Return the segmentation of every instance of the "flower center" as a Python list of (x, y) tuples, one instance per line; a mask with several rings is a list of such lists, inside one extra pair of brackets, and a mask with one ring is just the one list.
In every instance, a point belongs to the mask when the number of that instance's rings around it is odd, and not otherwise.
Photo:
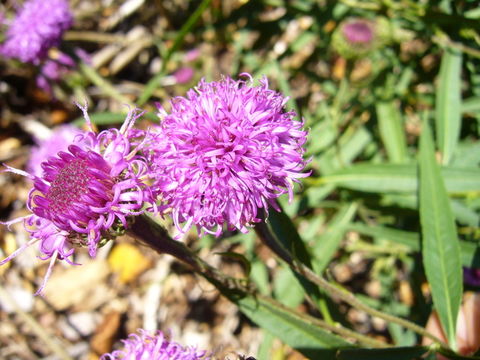
[(73, 159), (60, 170), (51, 184), (50, 188), (45, 197), (50, 201), (50, 210), (56, 212), (65, 211), (70, 208), (75, 199), (79, 199), (83, 194), (87, 193), (89, 180), (93, 178), (88, 171), (88, 162), (82, 159)]

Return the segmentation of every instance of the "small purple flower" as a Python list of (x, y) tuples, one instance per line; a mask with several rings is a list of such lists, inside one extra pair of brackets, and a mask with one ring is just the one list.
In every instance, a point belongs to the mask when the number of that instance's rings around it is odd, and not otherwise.
[(372, 23), (362, 19), (356, 19), (351, 21), (344, 24), (342, 28), (343, 34), (349, 43), (356, 44), (367, 44), (373, 40), (374, 34), (373, 24)]
[(76, 136), (82, 133), (82, 131), (76, 127), (71, 125), (61, 125), (52, 131), (49, 137), (45, 139), (35, 139), (36, 146), (32, 147), (29, 160), (27, 164), (27, 171), (31, 174), (40, 177), (43, 170), (41, 164), (50, 157), (56, 155), (60, 151), (67, 151), (68, 146), (72, 144)]
[(260, 79), (260, 86), (253, 86), (251, 75), (243, 74), (249, 81), (225, 78), (220, 81), (208, 83), (203, 80), (184, 97), (176, 97), (171, 101), (172, 111), (168, 114), (160, 109), (161, 121), (160, 126), (153, 130), (150, 148), (156, 180), (156, 191), (162, 204), (162, 210), (171, 211), (174, 223), (182, 234), (195, 224), (201, 236), (204, 231), (219, 236), (224, 225), (247, 233), (247, 227), (260, 220), (257, 216), (258, 207), (267, 210), (269, 204), (278, 209), (275, 199), (288, 191), (291, 200), (293, 196), (293, 182), (310, 174), (303, 172), (306, 162), (303, 157), (306, 132), (302, 130), (303, 122), (294, 120), (296, 113), (284, 110), (287, 99), (279, 93), (268, 88), (268, 79)]
[(121, 340), (124, 345), (123, 350), (118, 350), (102, 355), (101, 360), (119, 360), (121, 359), (128, 360), (207, 360), (211, 358), (206, 355), (206, 351), (199, 351), (193, 347), (184, 347), (177, 343), (168, 340), (161, 331), (157, 331), (155, 336), (150, 336), (144, 329), (137, 330), (140, 335), (134, 333), (129, 335), (129, 339)]
[(479, 287), (480, 285), (480, 269), (463, 267), (464, 281), (464, 283), (473, 286)]
[(194, 76), (194, 69), (190, 67), (184, 67), (179, 69), (173, 73), (173, 77), (175, 78), (176, 82), (180, 84), (184, 84), (190, 82)]
[[(129, 112), (121, 129), (111, 129), (95, 134), (92, 130), (76, 136), (67, 151), (61, 151), (55, 156), (49, 158), (42, 163), (43, 172), (41, 176), (32, 175), (23, 171), (7, 167), (7, 171), (17, 173), (31, 178), (34, 184), (29, 194), (27, 206), (32, 215), (10, 221), (7, 225), (23, 220), (26, 228), (32, 239), (0, 263), (2, 265), (16, 256), (25, 248), (40, 241), (41, 259), (50, 259), (50, 265), (44, 280), (37, 293), (41, 293), (50, 274), (56, 259), (65, 260), (69, 263), (73, 264), (68, 258), (73, 254), (76, 246), (88, 246), (90, 256), (94, 258), (98, 247), (108, 240), (113, 238), (128, 227), (128, 217), (141, 214), (146, 203), (153, 203), (153, 195), (147, 183), (150, 176), (148, 163), (139, 154), (143, 145), (144, 132), (132, 128), (135, 121), (140, 115), (135, 108)], [(86, 107), (80, 106), (88, 125), (92, 128)]]
[(12, 22), (6, 33), (6, 40), (0, 47), (0, 54), (6, 57), (12, 58), (16, 58), (23, 62), (29, 62), (35, 64), (39, 64), (47, 55), (49, 49), (58, 45), (64, 31), (72, 25), (73, 19), (67, 0), (28, 0), (23, 4), (16, 17)]

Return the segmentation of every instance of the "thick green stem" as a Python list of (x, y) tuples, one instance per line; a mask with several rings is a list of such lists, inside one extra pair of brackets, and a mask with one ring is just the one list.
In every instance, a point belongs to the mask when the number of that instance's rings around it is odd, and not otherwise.
[(330, 283), (321, 276), (315, 273), (309, 268), (295, 260), (291, 254), (278, 242), (264, 221), (256, 225), (255, 229), (261, 240), (278, 256), (283, 260), (296, 272), (302, 275), (334, 298), (340, 299), (355, 308), (365, 312), (372, 316), (380, 318), (392, 323), (395, 323), (403, 327), (411, 330), (425, 337), (429, 338), (446, 349), (450, 349), (448, 345), (422, 327), (410, 321), (382, 312), (367, 305), (356, 298), (354, 294), (344, 289), (340, 289), (335, 285)]

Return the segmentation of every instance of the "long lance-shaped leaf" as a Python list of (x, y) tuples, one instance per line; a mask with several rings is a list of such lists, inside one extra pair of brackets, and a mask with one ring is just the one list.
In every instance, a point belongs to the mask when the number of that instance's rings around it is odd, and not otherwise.
[[(415, 232), (411, 232), (382, 226), (375, 226), (358, 223), (351, 223), (346, 226), (346, 230), (355, 231), (363, 235), (384, 239), (400, 244), (404, 245), (411, 251), (421, 251), (421, 243), (419, 234)], [(476, 243), (465, 241), (460, 241), (461, 257), (462, 265), (466, 267), (480, 268), (480, 246), (476, 245)]]
[[(330, 184), (355, 190), (377, 193), (416, 193), (418, 189), (417, 174), (417, 169), (415, 165), (392, 164), (382, 164), (360, 163), (320, 178), (314, 179), (305, 179), (305, 183), (315, 186), (323, 184)], [(459, 194), (466, 194), (470, 192), (480, 192), (480, 169), (471, 167), (458, 168), (450, 167), (444, 167), (441, 170), (448, 193)]]
[(402, 124), (402, 119), (399, 111), (393, 101), (379, 101), (376, 105), (376, 110), (381, 138), (386, 150), (389, 160), (394, 163), (405, 163), (407, 159), (407, 148), (405, 134)]
[(442, 154), (442, 164), (448, 164), (452, 156), (460, 134), (462, 105), (461, 98), (461, 76), (462, 52), (450, 48), (446, 48), (443, 54), (440, 69), (438, 85), (436, 93), (436, 131), (438, 147)]
[(424, 121), (420, 142), (419, 181), (420, 217), (422, 228), (422, 255), (427, 278), (431, 287), (433, 302), (450, 345), (456, 349), (456, 322), (461, 300), (463, 288), (460, 249), (456, 228), (448, 196), (440, 170), (435, 158), (433, 141), (428, 123)]

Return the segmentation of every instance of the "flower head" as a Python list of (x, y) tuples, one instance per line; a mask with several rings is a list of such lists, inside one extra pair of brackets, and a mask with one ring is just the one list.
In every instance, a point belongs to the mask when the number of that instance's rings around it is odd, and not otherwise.
[(119, 360), (121, 359), (128, 360), (207, 360), (211, 358), (206, 356), (206, 352), (197, 350), (193, 347), (184, 347), (177, 343), (168, 340), (160, 330), (154, 336), (150, 336), (144, 329), (138, 330), (139, 334), (130, 334), (128, 339), (122, 340), (124, 346), (124, 350), (117, 350), (102, 356), (100, 360)]
[(275, 199), (286, 192), (293, 197), (293, 182), (309, 175), (302, 172), (306, 164), (302, 157), (307, 133), (301, 130), (304, 123), (293, 119), (297, 114), (284, 110), (288, 99), (268, 87), (268, 80), (264, 77), (258, 86), (253, 86), (251, 75), (244, 74), (248, 80), (234, 80), (226, 76), (221, 81), (208, 83), (203, 80), (184, 97), (177, 97), (172, 100), (170, 114), (160, 111), (163, 118), (157, 129), (152, 131), (154, 140), (150, 146), (153, 156), (152, 161), (156, 179), (156, 190), (165, 210), (171, 210), (175, 224), (182, 233), (195, 224), (201, 233), (205, 231), (219, 236), (224, 226), (246, 232), (249, 225), (259, 221), (257, 215), (258, 207), (266, 210), (269, 204), (278, 209)]
[[(133, 109), (128, 115), (121, 129), (108, 129), (96, 135), (92, 130), (77, 136), (66, 151), (61, 151), (56, 155), (45, 160), (41, 165), (43, 172), (41, 177), (7, 167), (7, 170), (30, 177), (35, 182), (29, 194), (27, 206), (32, 213), (24, 219), (26, 229), (31, 234), (32, 240), (2, 261), (1, 265), (16, 256), (23, 248), (39, 241), (42, 259), (51, 259), (50, 266), (44, 281), (38, 292), (42, 291), (56, 258), (72, 263), (68, 258), (72, 254), (77, 246), (88, 246), (90, 256), (94, 257), (97, 249), (106, 240), (111, 239), (128, 226), (128, 217), (142, 213), (144, 204), (153, 202), (152, 192), (146, 183), (150, 175), (147, 163), (138, 153), (143, 143), (144, 132), (132, 128), (135, 121), (140, 115)], [(87, 122), (90, 123), (86, 108), (81, 107)], [(20, 220), (16, 219), (7, 224)]]
[(47, 138), (41, 139), (35, 138), (36, 146), (32, 147), (29, 160), (27, 164), (27, 171), (31, 174), (37, 176), (41, 176), (43, 170), (41, 164), (50, 157), (55, 155), (60, 151), (66, 151), (68, 146), (73, 143), (76, 136), (82, 133), (82, 131), (76, 127), (71, 125), (62, 125), (52, 130)]
[(347, 19), (341, 23), (332, 36), (332, 46), (340, 55), (346, 58), (358, 58), (363, 57), (389, 42), (391, 37), (391, 31), (389, 21), (382, 17), (371, 20), (363, 18), (351, 18)]
[(27, 0), (23, 5), (15, 18), (12, 22), (6, 33), (6, 40), (0, 47), (0, 54), (10, 58), (16, 58), (23, 62), (28, 62), (37, 64), (47, 56), (48, 50), (58, 44), (64, 31), (72, 25), (73, 19), (67, 0)]

